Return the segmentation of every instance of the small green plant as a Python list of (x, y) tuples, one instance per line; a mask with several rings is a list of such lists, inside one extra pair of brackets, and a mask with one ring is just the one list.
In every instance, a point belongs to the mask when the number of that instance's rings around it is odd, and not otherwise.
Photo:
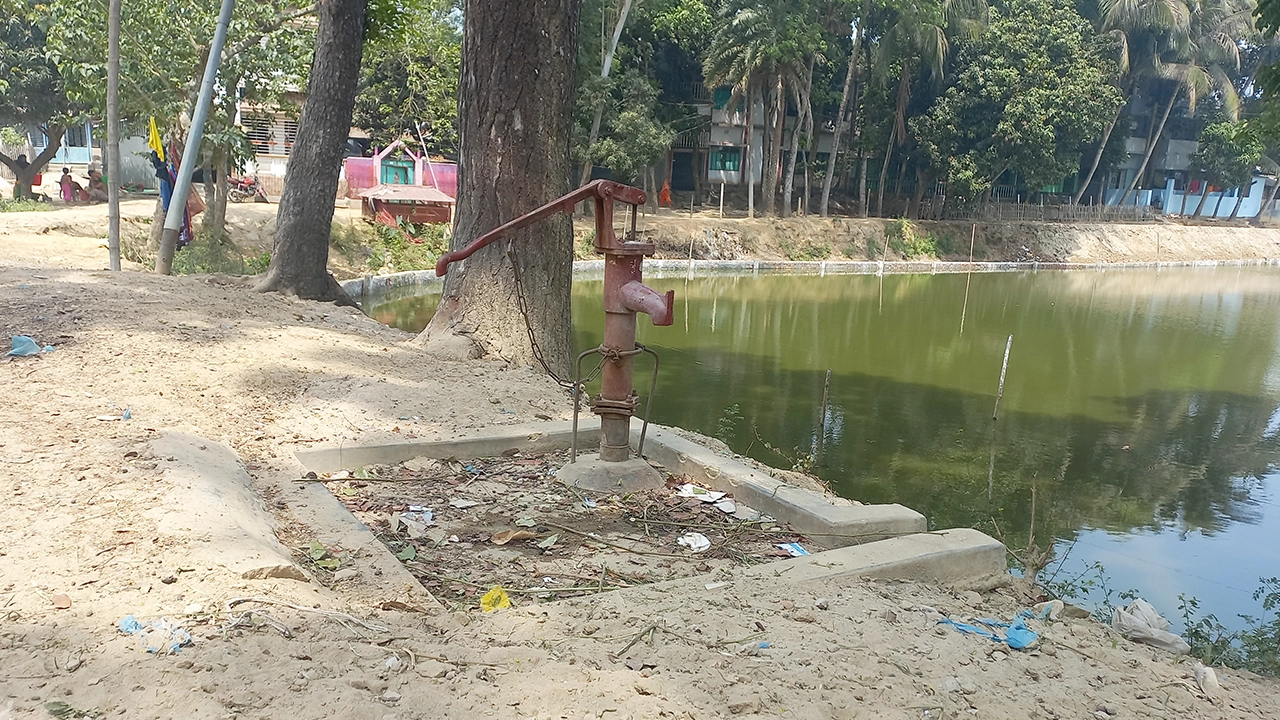
[(737, 437), (737, 426), (744, 419), (740, 411), (740, 405), (735, 403), (724, 408), (717, 420), (717, 429), (714, 437), (728, 444)]
[(824, 260), (832, 254), (832, 247), (828, 244), (805, 240), (797, 242), (789, 240), (782, 240), (779, 244), (779, 248), (788, 259), (794, 261), (811, 261)]
[(38, 200), (20, 199), (0, 198), (0, 212), (25, 212), (47, 210), (51, 209), (49, 204)]
[(575, 260), (592, 259), (598, 257), (597, 253), (594, 246), (595, 236), (594, 228), (586, 231), (576, 241), (574, 250)]
[[(255, 275), (265, 270), (270, 260), (270, 253), (259, 253), (246, 256), (225, 234), (217, 234), (198, 229), (191, 243), (187, 246), (178, 250), (174, 257), (173, 274), (204, 274), (221, 273), (233, 275)], [(128, 242), (123, 250), (126, 258), (154, 266), (154, 257), (144, 258), (137, 242)], [(140, 247), (146, 248), (145, 239)]]
[(816, 452), (812, 450), (803, 451), (797, 446), (792, 448), (792, 453), (788, 454), (761, 437), (753, 426), (753, 432), (756, 441), (760, 442), (764, 447), (790, 463), (790, 470), (808, 475), (829, 488), (829, 484), (813, 475), (812, 472), (816, 463)]
[(1273, 577), (1260, 579), (1260, 586), (1253, 594), (1253, 600), (1261, 600), (1266, 617), (1260, 619), (1245, 615), (1240, 616), (1247, 626), (1242, 630), (1233, 632), (1224, 627), (1213, 613), (1197, 618), (1200, 605), (1197, 599), (1179, 595), (1180, 607), (1184, 628), (1183, 637), (1191, 647), (1191, 655), (1210, 665), (1217, 664), (1244, 670), (1271, 677), (1280, 677), (1280, 578)]
[(911, 220), (904, 218), (899, 218), (888, 223), (886, 229), (889, 247), (906, 259), (938, 258), (939, 250), (937, 239), (927, 232), (922, 232)]
[(365, 257), (365, 265), (371, 271), (388, 273), (433, 268), (437, 259), (448, 249), (446, 230), (447, 226), (439, 224), (414, 224), (399, 217), (394, 227), (379, 223), (373, 224), (373, 232), (362, 251)]

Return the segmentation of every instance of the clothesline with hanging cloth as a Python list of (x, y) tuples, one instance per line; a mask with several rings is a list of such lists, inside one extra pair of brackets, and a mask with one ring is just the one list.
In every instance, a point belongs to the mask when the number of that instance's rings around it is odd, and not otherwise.
[[(162, 207), (167, 213), (177, 179), (177, 174), (181, 161), (176, 144), (171, 144), (166, 152), (154, 117), (150, 117), (148, 144), (151, 151), (150, 160), (155, 171), (155, 175), (159, 181)], [(177, 248), (187, 247), (191, 242), (193, 237), (191, 218), (207, 209), (197, 192), (188, 194), (183, 220), (177, 242)]]

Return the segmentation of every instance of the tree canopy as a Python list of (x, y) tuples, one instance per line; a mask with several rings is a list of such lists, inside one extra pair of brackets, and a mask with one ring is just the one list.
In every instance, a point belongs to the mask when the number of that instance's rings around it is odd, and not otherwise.
[(975, 40), (962, 42), (955, 63), (954, 79), (932, 108), (915, 122), (915, 129), (934, 164), (976, 191), (988, 188), (1004, 173), (1011, 170), (1033, 187), (1054, 183), (1079, 169), (1082, 147), (1100, 135), (1106, 121), (1122, 105), (1119, 91), (1111, 84), (1118, 68), (1100, 53), (1088, 23), (1065, 0), (1006, 0), (992, 8), (992, 21)]

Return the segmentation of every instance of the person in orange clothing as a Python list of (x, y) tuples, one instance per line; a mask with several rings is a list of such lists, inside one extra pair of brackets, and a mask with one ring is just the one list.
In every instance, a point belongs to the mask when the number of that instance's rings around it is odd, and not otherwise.
[(659, 195), (659, 207), (670, 207), (672, 202), (670, 185), (669, 180), (664, 180), (664, 184), (661, 189)]

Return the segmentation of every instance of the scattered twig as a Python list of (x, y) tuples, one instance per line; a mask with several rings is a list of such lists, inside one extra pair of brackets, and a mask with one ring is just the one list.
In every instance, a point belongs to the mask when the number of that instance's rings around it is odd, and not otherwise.
[(285, 624), (266, 613), (261, 611), (248, 610), (240, 615), (229, 615), (231, 621), (223, 630), (229, 630), (234, 629), (243, 625), (252, 625), (252, 619), (255, 615), (263, 621), (263, 623), (275, 629), (281, 633), (283, 637), (292, 639), (294, 636), (292, 630)]
[(226, 606), (228, 611), (235, 606), (249, 602), (273, 605), (285, 607), (298, 611), (320, 615), (344, 623), (348, 622), (353, 623), (373, 632), (388, 633), (389, 629), (385, 627), (359, 619), (345, 612), (321, 610), (263, 597), (250, 597), (248, 598), (237, 598), (228, 601)]
[(547, 522), (542, 524), (556, 529), (578, 535), (617, 549), (636, 554), (685, 560), (691, 559), (689, 555), (684, 555), (636, 549), (604, 539), (598, 535), (578, 530), (565, 526)]
[(659, 626), (656, 624), (651, 624), (642, 630), (633, 637), (629, 643), (616, 653), (611, 653), (610, 657), (615, 660), (624, 655), (646, 635), (656, 632)]

